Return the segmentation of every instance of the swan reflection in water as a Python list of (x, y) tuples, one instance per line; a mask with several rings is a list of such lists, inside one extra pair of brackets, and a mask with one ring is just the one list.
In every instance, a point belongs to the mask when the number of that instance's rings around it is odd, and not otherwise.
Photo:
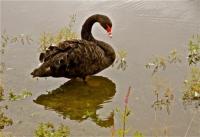
[(58, 88), (54, 90), (53, 90), (47, 94), (40, 95), (34, 102), (41, 105), (45, 106), (46, 109), (50, 109), (55, 111), (60, 114), (62, 114), (64, 119), (67, 117), (71, 120), (75, 120), (80, 122), (85, 120), (89, 118), (98, 125), (102, 127), (111, 127), (114, 123), (114, 116), (112, 110), (106, 119), (102, 119), (99, 117), (103, 117), (96, 113), (99, 109), (103, 108), (103, 104), (110, 102), (111, 102), (111, 100), (115, 94), (116, 90), (116, 86), (115, 85), (112, 81), (107, 78), (99, 76), (93, 76), (88, 79), (87, 83), (75, 80), (71, 80), (65, 83)]

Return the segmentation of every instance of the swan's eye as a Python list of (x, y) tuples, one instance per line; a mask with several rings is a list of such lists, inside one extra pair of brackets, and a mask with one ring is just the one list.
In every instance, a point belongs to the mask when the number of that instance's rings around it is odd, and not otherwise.
[(106, 24), (107, 27), (106, 30), (109, 36), (112, 37), (112, 28), (108, 25)]

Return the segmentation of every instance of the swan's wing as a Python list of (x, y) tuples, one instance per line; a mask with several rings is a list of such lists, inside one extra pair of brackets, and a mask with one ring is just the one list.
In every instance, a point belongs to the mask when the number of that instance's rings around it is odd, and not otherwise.
[[(75, 75), (80, 76), (78, 75), (82, 76), (86, 74), (92, 74), (93, 72), (98, 70), (102, 63), (102, 59), (104, 55), (104, 51), (95, 44), (97, 43), (81, 40), (75, 40), (71, 41), (65, 41), (59, 44), (57, 47), (51, 46), (49, 48), (46, 52), (40, 54), (40, 61), (44, 63), (37, 69), (36, 69), (31, 73), (33, 76), (37, 76), (41, 77), (50, 76), (59, 77), (68, 75), (68, 77), (74, 77)], [(92, 65), (95, 64), (97, 65)]]
[(44, 51), (46, 52), (42, 52), (39, 57), (40, 62), (45, 62), (51, 58), (55, 55), (60, 52), (65, 52), (70, 49), (73, 48), (75, 48), (76, 47), (79, 42), (80, 44), (79, 40), (74, 40), (72, 41), (65, 41), (60, 43), (56, 46), (49, 46), (47, 50)]

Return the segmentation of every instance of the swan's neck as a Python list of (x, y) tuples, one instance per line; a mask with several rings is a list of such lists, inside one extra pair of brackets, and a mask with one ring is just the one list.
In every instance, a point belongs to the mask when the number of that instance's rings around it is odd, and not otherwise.
[(98, 17), (94, 15), (94, 16), (89, 17), (85, 22), (82, 27), (81, 36), (82, 39), (89, 41), (96, 41), (91, 32), (92, 31), (92, 27), (94, 23), (98, 22), (97, 18)]

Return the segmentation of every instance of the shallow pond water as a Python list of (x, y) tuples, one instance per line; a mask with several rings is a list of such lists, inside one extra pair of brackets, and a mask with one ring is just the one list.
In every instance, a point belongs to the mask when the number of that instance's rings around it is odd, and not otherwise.
[[(5, 71), (1, 75), (1, 80), (6, 91), (13, 88), (16, 92), (26, 88), (31, 91), (33, 96), (20, 101), (8, 102), (1, 102), (9, 105), (6, 115), (13, 119), (14, 124), (3, 129), (4, 132), (11, 133), (16, 136), (34, 136), (34, 130), (40, 122), (45, 122), (49, 121), (55, 124), (62, 123), (70, 127), (71, 136), (111, 136), (111, 128), (115, 122), (116, 127), (120, 126), (119, 118), (113, 115), (113, 109), (118, 107), (123, 109), (125, 96), (130, 85), (134, 89), (129, 96), (129, 108), (132, 113), (128, 118), (127, 125), (130, 129), (129, 136), (137, 130), (141, 132), (146, 136), (200, 136), (200, 110), (193, 105), (184, 106), (182, 99), (183, 82), (189, 72), (189, 68), (186, 61), (188, 40), (195, 34), (200, 33), (200, 1), (196, 0), (174, 1), (132, 1), (125, 1), (48, 1), (19, 1), (1, 1), (1, 30), (6, 29), (7, 33), (11, 35), (22, 34), (30, 34), (34, 40), (31, 45), (11, 44), (7, 46), (5, 52), (1, 57), (1, 62), (5, 63)], [(70, 81), (68, 79), (60, 78), (34, 79), (30, 76), (30, 72), (38, 65), (39, 47), (37, 40), (42, 32), (55, 32), (61, 27), (66, 25), (70, 21), (68, 17), (74, 13), (78, 16), (73, 30), (79, 34), (83, 23), (88, 16), (97, 13), (107, 14), (111, 19), (113, 23), (113, 38), (109, 39), (102, 28), (98, 24), (94, 24), (93, 31), (95, 38), (105, 41), (113, 46), (115, 50), (123, 49), (128, 52), (127, 59), (128, 66), (124, 72), (111, 67), (103, 71), (96, 76), (91, 78), (91, 85), (85, 85), (82, 83)], [(153, 91), (155, 86), (152, 81), (152, 74), (150, 70), (145, 69), (145, 65), (153, 55), (166, 55), (173, 49), (177, 49), (180, 53), (184, 55), (182, 63), (169, 65), (166, 70), (158, 73), (159, 80), (164, 86), (172, 88), (174, 98), (169, 107), (169, 112), (165, 109), (155, 111), (152, 105), (157, 99)]]

